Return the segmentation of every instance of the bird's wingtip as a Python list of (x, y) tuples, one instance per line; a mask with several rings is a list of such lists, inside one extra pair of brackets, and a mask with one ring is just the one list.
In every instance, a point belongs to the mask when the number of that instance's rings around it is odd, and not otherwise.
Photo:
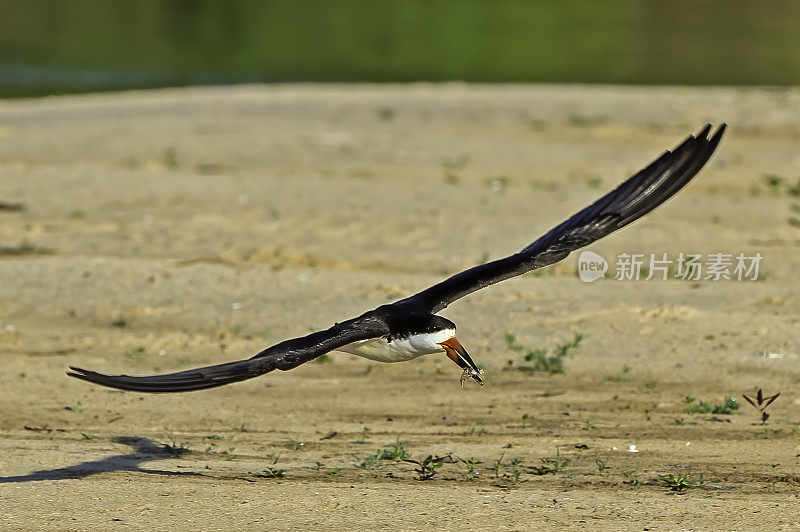
[(704, 127), (702, 129), (696, 136), (696, 138), (707, 139), (708, 135), (712, 128), (712, 124), (710, 123), (706, 123)]

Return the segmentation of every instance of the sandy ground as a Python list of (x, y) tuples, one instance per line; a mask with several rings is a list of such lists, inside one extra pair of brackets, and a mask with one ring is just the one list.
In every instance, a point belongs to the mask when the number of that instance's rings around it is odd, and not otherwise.
[[(796, 529), (800, 513), (800, 396), (797, 391), (800, 231), (789, 222), (800, 168), (800, 91), (738, 89), (628, 88), (556, 86), (288, 86), (177, 90), (0, 102), (0, 202), (24, 204), (24, 210), (0, 209), (0, 525), (4, 530), (63, 529), (548, 529), (581, 528), (625, 530)], [(157, 396), (106, 390), (65, 377), (67, 363), (105, 371), (146, 374), (244, 358), (266, 345), (319, 328), (420, 289), (462, 268), (516, 251), (708, 121), (732, 125), (719, 153), (699, 178), (658, 212), (590, 248), (612, 261), (618, 253), (762, 253), (759, 281), (579, 281), (574, 256), (540, 274), (514, 279), (460, 301), (442, 313), (459, 324), (459, 337), (486, 370), (487, 386), (458, 386), (459, 369), (443, 356), (387, 366), (336, 353), (330, 360), (211, 391)], [(766, 428), (748, 404), (732, 415), (688, 414), (685, 395), (716, 402), (758, 389), (781, 394)], [(523, 346), (549, 348), (584, 334), (561, 375), (531, 374), (516, 369), (524, 360), (504, 340), (510, 331)], [(419, 481), (411, 463), (365, 459), (400, 442), (411, 458), (452, 455), (431, 480)], [(693, 487), (676, 493), (656, 477), (687, 474)], [(766, 185), (765, 174), (785, 179), (773, 186)]]

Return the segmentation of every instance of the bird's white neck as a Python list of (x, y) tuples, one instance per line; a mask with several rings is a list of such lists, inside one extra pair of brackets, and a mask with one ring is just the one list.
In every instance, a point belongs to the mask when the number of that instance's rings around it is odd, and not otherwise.
[(402, 338), (393, 338), (389, 341), (385, 338), (379, 338), (355, 342), (341, 348), (339, 350), (373, 360), (383, 362), (397, 362), (410, 360), (424, 355), (445, 352), (440, 344), (454, 337), (456, 330), (446, 329), (429, 333), (421, 333)]

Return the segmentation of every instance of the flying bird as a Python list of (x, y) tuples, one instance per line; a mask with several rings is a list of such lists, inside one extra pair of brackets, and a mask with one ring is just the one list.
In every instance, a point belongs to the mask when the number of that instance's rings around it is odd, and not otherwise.
[(674, 150), (668, 150), (650, 164), (594, 203), (558, 225), (516, 254), (467, 269), (410, 297), (380, 306), (357, 317), (338, 323), (327, 329), (284, 341), (267, 348), (248, 359), (168, 374), (149, 376), (107, 375), (71, 366), (70, 376), (113, 388), (143, 392), (179, 392), (211, 388), (249, 379), (277, 370), (290, 370), (336, 349), (379, 362), (400, 362), (435, 353), (445, 354), (462, 369), (461, 383), (471, 378), (483, 385), (480, 369), (456, 337), (456, 324), (436, 314), (455, 301), (487, 286), (563, 260), (573, 251), (586, 246), (635, 221), (659, 206), (685, 186), (703, 167), (717, 148), (726, 127), (724, 123), (710, 136), (712, 125), (706, 125), (697, 136), (691, 135)]

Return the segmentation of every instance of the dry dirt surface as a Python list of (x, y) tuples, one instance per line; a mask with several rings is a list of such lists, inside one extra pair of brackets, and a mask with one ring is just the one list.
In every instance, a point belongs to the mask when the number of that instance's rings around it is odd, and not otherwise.
[[(247, 86), (0, 101), (0, 522), (2, 530), (439, 529), (796, 530), (800, 516), (798, 328), (800, 247), (800, 91), (787, 90), (545, 86), (471, 86), (454, 84), (395, 86)], [(476, 293), (442, 312), (459, 325), (459, 338), (485, 370), (486, 386), (459, 385), (460, 370), (442, 355), (386, 366), (343, 354), (227, 387), (185, 394), (149, 395), (107, 390), (65, 377), (68, 363), (111, 373), (150, 374), (245, 358), (270, 344), (320, 328), (420, 289), (464, 268), (518, 250), (707, 122), (729, 122), (728, 134), (709, 167), (679, 195), (647, 218), (590, 247), (611, 263), (607, 278), (587, 285), (576, 277), (576, 258)], [(758, 280), (613, 280), (618, 253), (762, 254)], [(527, 352), (536, 357), (576, 338), (583, 339), (563, 360), (563, 373), (523, 371)], [(740, 396), (758, 390), (782, 394), (769, 409), (768, 424)], [(426, 469), (401, 459), (441, 457)], [(743, 406), (737, 410), (721, 408), (729, 395)]]

